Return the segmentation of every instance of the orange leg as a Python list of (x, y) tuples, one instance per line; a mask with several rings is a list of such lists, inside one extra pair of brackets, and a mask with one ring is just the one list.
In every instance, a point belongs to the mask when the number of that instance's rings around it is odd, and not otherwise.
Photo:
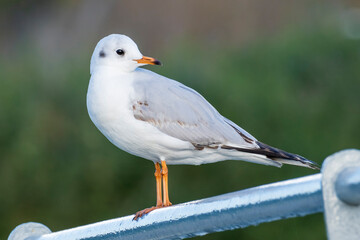
[(159, 163), (155, 163), (155, 169), (156, 169), (154, 174), (156, 179), (156, 184), (157, 200), (156, 207), (160, 207), (163, 206), (162, 197), (162, 187), (161, 183), (162, 177), (160, 166), (160, 164)]
[(161, 179), (162, 181), (162, 175), (160, 165), (159, 163), (155, 163), (155, 171), (154, 175), (156, 180), (156, 185), (157, 199), (156, 206), (154, 207), (147, 208), (136, 213), (134, 218), (133, 219), (133, 220), (137, 220), (139, 218), (156, 209), (159, 208), (163, 207), (162, 196), (162, 185)]
[(170, 206), (173, 204), (169, 201), (168, 188), (168, 169), (165, 161), (161, 161), (162, 169), (161, 173), (163, 178), (163, 206), (165, 207)]

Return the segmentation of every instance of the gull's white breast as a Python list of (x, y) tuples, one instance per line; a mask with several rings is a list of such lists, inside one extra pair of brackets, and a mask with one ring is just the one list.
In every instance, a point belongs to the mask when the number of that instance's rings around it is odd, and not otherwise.
[(99, 130), (115, 145), (123, 150), (133, 154), (150, 160), (157, 161), (161, 159), (167, 160), (184, 158), (193, 146), (189, 143), (172, 137), (163, 133), (148, 123), (135, 119), (132, 108), (133, 103), (136, 101), (134, 91), (136, 91), (133, 86), (134, 78), (137, 74), (136, 71), (128, 73), (123, 73), (113, 72), (104, 67), (92, 74), (89, 85), (87, 96), (87, 108), (91, 119)]

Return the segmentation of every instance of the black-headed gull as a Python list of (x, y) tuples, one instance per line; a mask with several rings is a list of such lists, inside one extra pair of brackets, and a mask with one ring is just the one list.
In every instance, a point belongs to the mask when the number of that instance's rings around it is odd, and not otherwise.
[(160, 65), (159, 61), (153, 58), (143, 56), (134, 41), (125, 35), (113, 34), (100, 40), (92, 54), (90, 70), (91, 76), (87, 96), (87, 107), (91, 119), (96, 126), (114, 145), (123, 150), (154, 162), (157, 194), (157, 201), (156, 206), (138, 212), (133, 219), (137, 219), (155, 209), (172, 205), (168, 196), (168, 175), (167, 164), (186, 164), (197, 165), (226, 160), (240, 160), (279, 167), (284, 163), (317, 169), (317, 165), (301, 156), (283, 151), (260, 142), (242, 128), (223, 116), (203, 97), (196, 91), (178, 82), (139, 67), (147, 64)]

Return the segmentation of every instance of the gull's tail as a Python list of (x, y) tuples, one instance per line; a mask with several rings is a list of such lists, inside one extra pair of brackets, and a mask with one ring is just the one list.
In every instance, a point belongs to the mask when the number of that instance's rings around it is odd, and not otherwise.
[(251, 149), (235, 147), (234, 146), (222, 145), (221, 148), (226, 149), (232, 149), (244, 152), (266, 156), (268, 158), (279, 163), (283, 164), (295, 165), (309, 168), (318, 170), (320, 169), (318, 164), (307, 159), (299, 155), (290, 153), (270, 146), (266, 144), (256, 141), (256, 144), (260, 147), (258, 148), (253, 148)]

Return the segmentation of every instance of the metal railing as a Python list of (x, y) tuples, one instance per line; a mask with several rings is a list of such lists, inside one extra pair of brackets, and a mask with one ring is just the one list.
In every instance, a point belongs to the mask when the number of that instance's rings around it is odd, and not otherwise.
[(322, 173), (309, 176), (265, 185), (209, 198), (172, 206), (154, 211), (137, 221), (133, 221), (133, 215), (114, 219), (52, 233), (47, 227), (39, 223), (27, 223), (19, 225), (10, 235), (8, 240), (62, 240), (66, 239), (99, 240), (110, 240), (120, 239), (124, 240), (137, 239), (182, 239), (205, 234), (250, 226), (272, 221), (311, 214), (325, 211), (325, 217), (329, 239), (360, 239), (360, 208), (357, 204), (360, 204), (360, 150), (346, 150), (328, 157), (322, 169)]

